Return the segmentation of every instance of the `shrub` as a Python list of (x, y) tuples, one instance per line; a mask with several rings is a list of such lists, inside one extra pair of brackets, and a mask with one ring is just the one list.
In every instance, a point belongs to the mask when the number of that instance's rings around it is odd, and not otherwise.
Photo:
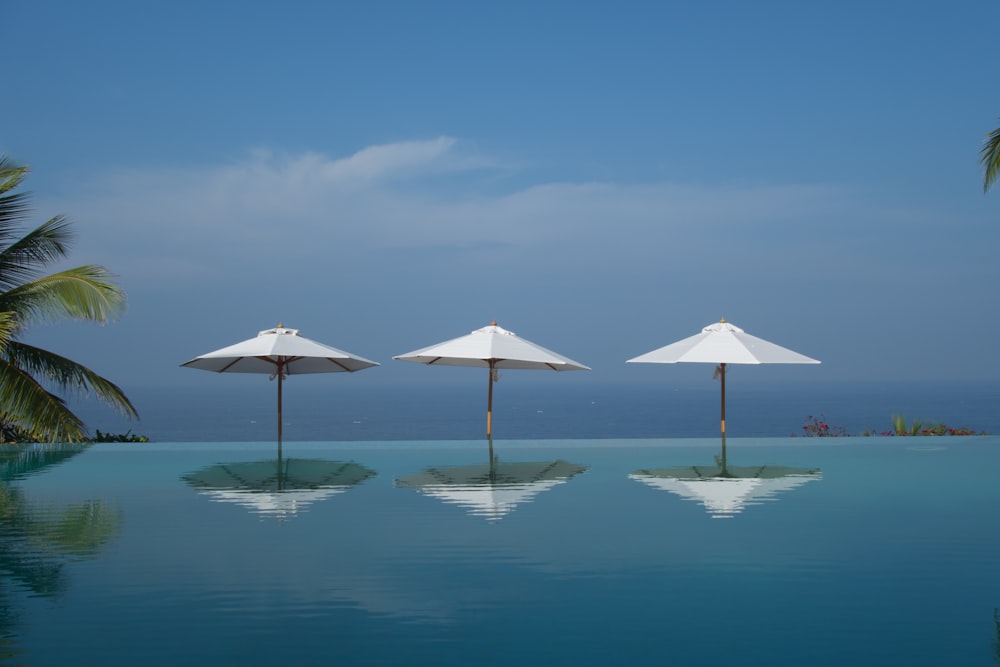
[(811, 415), (807, 417), (806, 422), (803, 427), (803, 435), (806, 437), (845, 437), (849, 435), (844, 427), (840, 426), (832, 426), (826, 421), (825, 414), (817, 418)]
[(146, 443), (150, 441), (148, 437), (140, 435), (132, 434), (130, 430), (123, 434), (102, 433), (100, 430), (96, 430), (95, 435), (90, 441), (96, 443), (129, 442), (127, 443)]
[[(859, 435), (866, 436), (897, 436), (901, 437), (920, 436), (962, 436), (989, 435), (987, 431), (975, 431), (967, 426), (957, 427), (950, 427), (942, 423), (933, 423), (918, 421), (907, 424), (905, 419), (902, 415), (894, 414), (891, 418), (892, 429), (880, 431), (867, 428)], [(851, 435), (843, 426), (831, 426), (823, 415), (816, 417), (809, 415), (802, 429), (804, 437), (847, 437)]]

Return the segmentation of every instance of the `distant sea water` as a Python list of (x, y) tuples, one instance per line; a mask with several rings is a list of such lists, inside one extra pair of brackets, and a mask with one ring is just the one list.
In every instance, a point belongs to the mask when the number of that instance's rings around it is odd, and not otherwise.
[[(808, 417), (821, 418), (851, 435), (890, 429), (892, 414), (902, 414), (908, 423), (916, 420), (1000, 434), (1000, 382), (758, 383), (746, 381), (727, 385), (727, 435), (732, 438), (801, 436)], [(495, 385), (493, 433), (496, 440), (569, 439), (694, 438), (718, 436), (720, 417), (719, 383), (706, 380), (702, 383), (678, 386), (650, 383), (499, 382)], [(351, 383), (351, 378), (326, 376), (326, 382), (300, 376), (286, 379), (283, 400), (284, 441), (416, 441), (477, 439), (485, 436), (487, 383), (452, 385), (383, 385)], [(140, 423), (122, 421), (106, 408), (89, 401), (74, 406), (92, 431), (143, 434), (158, 442), (259, 442), (276, 438), (276, 384), (261, 376), (241, 376), (236, 382), (206, 375), (204, 382), (189, 386), (124, 388), (141, 413)]]

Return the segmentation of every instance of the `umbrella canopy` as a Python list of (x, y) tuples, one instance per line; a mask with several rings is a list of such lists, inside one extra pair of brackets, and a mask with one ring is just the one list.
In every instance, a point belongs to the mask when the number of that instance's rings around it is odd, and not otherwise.
[(701, 502), (713, 518), (730, 518), (741, 512), (748, 506), (776, 499), (777, 494), (797, 487), (808, 482), (821, 479), (821, 472), (817, 469), (806, 469), (777, 466), (743, 466), (735, 467), (717, 463), (713, 466), (694, 466), (635, 471), (629, 477), (653, 487), (671, 492), (684, 498)]
[(398, 356), (392, 359), (432, 365), (444, 365), (488, 368), (490, 372), (489, 381), (487, 423), (487, 437), (492, 437), (492, 406), (493, 384), (496, 380), (496, 370), (506, 369), (548, 370), (555, 371), (590, 370), (590, 368), (533, 343), (497, 325), (495, 321), (490, 325), (476, 330), (467, 335)]
[(188, 484), (215, 501), (236, 503), (261, 514), (282, 517), (304, 510), (309, 504), (343, 492), (376, 474), (373, 470), (352, 462), (286, 458), (282, 459), (218, 464), (207, 467), (182, 477)]
[(451, 467), (429, 468), (420, 473), (397, 479), (396, 486), (403, 488), (413, 488), (423, 493), (460, 506), (468, 510), (471, 515), (484, 517), (491, 522), (495, 522), (514, 510), (518, 504), (530, 501), (538, 494), (565, 482), (570, 478), (585, 471), (587, 467), (560, 460), (548, 462), (502, 462), (492, 459), (491, 464)]
[(704, 327), (700, 333), (628, 360), (626, 363), (679, 363), (688, 362), (717, 364), (721, 385), (721, 432), (724, 439), (726, 431), (725, 404), (726, 364), (819, 364), (819, 361), (748, 334), (724, 320)]
[(280, 324), (276, 328), (260, 331), (256, 337), (197, 357), (180, 365), (187, 367), (221, 373), (248, 373), (267, 374), (278, 380), (278, 432), (279, 456), (282, 438), (282, 383), (285, 376), (303, 374), (353, 372), (380, 365), (374, 362), (300, 336), (298, 330), (285, 328)]

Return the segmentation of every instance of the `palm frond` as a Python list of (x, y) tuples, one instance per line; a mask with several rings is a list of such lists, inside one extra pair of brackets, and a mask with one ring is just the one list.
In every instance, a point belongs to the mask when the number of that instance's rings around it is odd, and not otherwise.
[(0, 238), (10, 235), (11, 230), (13, 230), (17, 224), (24, 220), (30, 209), (28, 202), (28, 197), (26, 193), (18, 193), (0, 196)]
[(0, 349), (3, 349), (9, 342), (15, 338), (19, 328), (18, 319), (15, 312), (8, 311), (0, 311)]
[(31, 437), (40, 440), (52, 442), (80, 442), (86, 437), (83, 423), (76, 415), (72, 413), (62, 399), (49, 392), (27, 373), (5, 361), (0, 360), (0, 417), (4, 422), (16, 424)]
[(17, 314), (21, 328), (33, 321), (53, 321), (66, 318), (103, 324), (113, 320), (123, 311), (126, 303), (126, 296), (123, 290), (111, 282), (114, 276), (102, 266), (85, 265), (39, 278), (0, 293), (0, 312), (9, 311)]
[(57, 388), (63, 393), (71, 393), (81, 395), (91, 394), (123, 416), (134, 418), (139, 417), (136, 409), (118, 386), (86, 367), (69, 359), (40, 348), (13, 341), (3, 351), (3, 356), (9, 364), (39, 380), (48, 383)]
[(29, 170), (28, 166), (14, 164), (7, 156), (0, 156), (0, 195), (3, 195), (20, 185)]
[(127, 416), (136, 417), (136, 410), (119, 387), (85, 367), (61, 356), (21, 343), (19, 337), (28, 324), (40, 320), (74, 319), (102, 323), (110, 321), (123, 311), (126, 301), (125, 293), (113, 283), (113, 275), (101, 266), (87, 265), (44, 276), (42, 268), (66, 257), (73, 236), (69, 223), (63, 216), (54, 217), (25, 235), (20, 230), (29, 210), (27, 195), (13, 192), (22, 182), (29, 169), (0, 155), (0, 423), (13, 424), (30, 437), (53, 441), (76, 441), (85, 438), (82, 422), (50, 388), (92, 395)]
[[(11, 288), (40, 275), (42, 268), (65, 257), (69, 250), (69, 245), (73, 238), (69, 222), (64, 216), (56, 216), (19, 239), (13, 241), (0, 251), (0, 288)], [(13, 236), (13, 230), (5, 229), (0, 222), (0, 243)]]
[(24, 220), (29, 210), (27, 193), (7, 194), (12, 190), (20, 185), (28, 170), (27, 167), (14, 165), (6, 158), (0, 157), (0, 245), (6, 243), (8, 239), (14, 238), (16, 226)]
[(980, 151), (980, 161), (984, 170), (984, 192), (987, 192), (995, 183), (1000, 176), (1000, 127), (988, 134)]

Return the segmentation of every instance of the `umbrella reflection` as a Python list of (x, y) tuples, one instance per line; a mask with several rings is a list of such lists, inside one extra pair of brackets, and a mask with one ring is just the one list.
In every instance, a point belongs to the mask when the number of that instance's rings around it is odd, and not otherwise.
[(490, 440), (490, 458), (488, 463), (464, 466), (430, 467), (419, 473), (400, 478), (395, 481), (397, 487), (415, 489), (425, 494), (464, 508), (470, 515), (483, 517), (492, 523), (498, 521), (511, 512), (520, 504), (532, 501), (536, 495), (563, 483), (572, 477), (585, 471), (587, 467), (560, 460), (550, 461), (514, 462), (502, 461), (494, 455)]
[(793, 489), (810, 481), (821, 479), (821, 470), (813, 468), (809, 469), (767, 465), (749, 466), (731, 466), (727, 463), (725, 444), (720, 456), (716, 456), (714, 465), (635, 470), (629, 477), (653, 487), (673, 493), (689, 500), (700, 502), (714, 518), (731, 518), (749, 506), (776, 500), (779, 493)]
[(270, 460), (215, 464), (184, 476), (183, 480), (213, 501), (235, 503), (263, 515), (283, 517), (303, 511), (313, 503), (343, 492), (377, 473), (357, 463), (313, 459), (279, 458)]

